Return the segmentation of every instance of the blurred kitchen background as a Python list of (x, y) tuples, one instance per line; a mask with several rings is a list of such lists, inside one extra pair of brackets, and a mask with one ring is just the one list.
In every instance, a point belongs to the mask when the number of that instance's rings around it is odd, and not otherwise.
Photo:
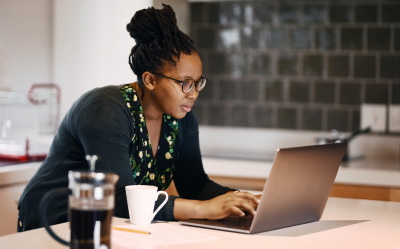
[(58, 123), (75, 100), (86, 91), (99, 86), (132, 82), (136, 80), (128, 65), (128, 56), (134, 43), (125, 28), (135, 11), (154, 5), (159, 8), (163, 2), (172, 5), (177, 14), (178, 24), (182, 30), (192, 36), (203, 59), (204, 74), (209, 80), (194, 108), (201, 127), (202, 145), (206, 154), (211, 154), (218, 148), (241, 150), (243, 146), (249, 151), (312, 143), (322, 136), (328, 136), (333, 128), (344, 136), (367, 127), (371, 127), (370, 137), (375, 141), (372, 145), (357, 146), (357, 153), (374, 153), (383, 157), (390, 155), (399, 158), (400, 147), (400, 2), (379, 0), (327, 1), (304, 0), (300, 1), (282, 1), (272, 0), (258, 1), (134, 0), (0, 0), (0, 118), (3, 137), (27, 136), (26, 132), (52, 135)]
[(126, 30), (126, 25), (137, 10), (153, 6), (159, 8), (163, 2), (171, 5), (176, 12), (179, 28), (192, 36), (203, 59), (203, 73), (209, 80), (193, 109), (200, 123), (200, 141), (205, 170), (214, 181), (242, 190), (261, 190), (277, 148), (309, 145), (332, 139), (348, 140), (353, 132), (364, 131), (349, 141), (348, 160), (342, 163), (330, 196), (379, 200), (400, 201), (400, 1), (376, 0), (341, 0), (243, 1), (146, 0), (0, 0), (0, 173), (0, 198), (2, 202), (0, 209), (0, 235), (15, 233), (18, 199), (26, 184), (40, 165), (47, 152), (53, 136), (60, 121), (75, 100), (92, 88), (136, 81), (128, 63), (128, 56), (134, 43)]
[(205, 68), (204, 73), (210, 80), (210, 85), (204, 90), (196, 110), (200, 113), (200, 123), (207, 125), (271, 128), (303, 130), (321, 130), (338, 129), (344, 131), (352, 131), (360, 128), (360, 112), (362, 103), (388, 106), (400, 103), (400, 1), (328, 1), (302, 0), (300, 1), (230, 1), (194, 2), (190, 4), (191, 14), (190, 23), (191, 33), (196, 42), (204, 61)]

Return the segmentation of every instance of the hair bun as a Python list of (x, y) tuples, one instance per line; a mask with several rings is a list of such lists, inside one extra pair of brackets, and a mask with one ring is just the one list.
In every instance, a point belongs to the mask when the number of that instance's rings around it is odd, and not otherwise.
[(154, 19), (152, 20), (146, 12), (149, 11), (145, 9), (137, 12), (136, 13), (132, 18), (131, 22), (127, 25), (127, 30), (130, 34), (130, 36), (134, 39), (136, 43), (146, 43), (151, 41), (157, 38), (158, 34), (159, 33), (157, 29), (158, 27), (157, 23), (154, 23)]
[(168, 5), (163, 4), (163, 9), (156, 9), (152, 7), (140, 10), (136, 12), (127, 26), (127, 30), (136, 43), (131, 50), (129, 57), (129, 65), (137, 77), (140, 87), (144, 87), (143, 85), (142, 76), (145, 71), (155, 72), (161, 69), (166, 63), (175, 66), (182, 53), (187, 54), (191, 54), (191, 52), (196, 51), (194, 47), (193, 40), (178, 28), (175, 13), (172, 8)]
[(130, 34), (137, 44), (142, 43), (148, 43), (156, 39), (160, 38), (164, 38), (165, 34), (172, 33), (176, 33), (177, 27), (176, 19), (175, 14), (172, 8), (168, 5), (163, 4), (163, 9), (155, 9), (154, 7), (150, 7), (136, 12), (127, 26), (127, 30)]

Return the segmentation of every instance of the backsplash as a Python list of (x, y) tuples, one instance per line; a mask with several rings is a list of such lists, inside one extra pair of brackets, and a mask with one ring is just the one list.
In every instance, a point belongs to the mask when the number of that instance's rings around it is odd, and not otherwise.
[(400, 104), (400, 3), (395, 1), (363, 1), (233, 1), (191, 2), (191, 35), (203, 60), (203, 75), (208, 78), (207, 85), (200, 95), (194, 109), (201, 125), (289, 129), (299, 130), (326, 131), (332, 129), (344, 131), (352, 131), (360, 128), (360, 107), (362, 103), (388, 104)]

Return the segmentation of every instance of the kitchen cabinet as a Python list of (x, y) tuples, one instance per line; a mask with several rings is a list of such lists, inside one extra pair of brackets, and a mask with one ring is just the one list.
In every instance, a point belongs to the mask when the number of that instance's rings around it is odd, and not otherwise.
[(8, 166), (4, 166), (0, 167), (0, 199), (2, 204), (0, 206), (0, 220), (1, 224), (0, 229), (0, 236), (9, 234), (16, 233), (17, 227), (18, 210), (17, 209), (18, 201), (25, 187), (29, 180), (34, 174), (40, 165), (40, 162), (36, 162), (30, 163), (19, 164)]
[(0, 236), (11, 234), (16, 232), (17, 226), (17, 217), (18, 213), (17, 208), (19, 198), (25, 186), (25, 182), (20, 184), (5, 186), (0, 187), (0, 199), (2, 200), (2, 204), (0, 208), (0, 218), (1, 222), (0, 231)]

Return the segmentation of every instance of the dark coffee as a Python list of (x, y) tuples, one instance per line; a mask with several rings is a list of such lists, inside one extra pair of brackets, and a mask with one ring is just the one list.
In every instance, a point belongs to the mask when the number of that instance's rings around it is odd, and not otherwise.
[(109, 248), (111, 248), (110, 228), (113, 210), (85, 210), (70, 208), (70, 215), (71, 236), (70, 249), (92, 249), (105, 248), (103, 247), (98, 247), (101, 245), (105, 245)]

